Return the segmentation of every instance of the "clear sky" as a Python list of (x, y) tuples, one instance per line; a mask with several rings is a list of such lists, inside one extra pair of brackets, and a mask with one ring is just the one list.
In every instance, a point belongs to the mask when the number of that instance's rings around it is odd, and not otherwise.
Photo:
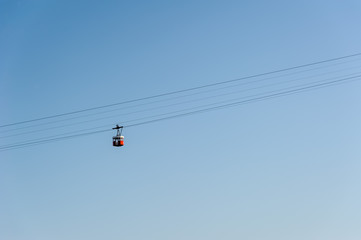
[[(0, 239), (8, 240), (89, 239), (166, 240), (171, 239), (206, 240), (225, 239), (316, 240), (361, 239), (361, 162), (361, 110), (361, 82), (350, 83), (186, 117), (125, 129), (126, 147), (118, 148), (111, 147), (111, 132), (0, 152)], [(89, 108), (232, 79), (361, 52), (361, 2), (356, 0), (336, 1), (112, 1), (0, 0), (0, 125)], [(23, 131), (11, 132), (1, 129), (0, 144), (5, 145), (82, 129), (82, 124), (68, 128), (57, 128), (48, 133)], [(111, 112), (93, 126), (122, 123), (123, 118), (110, 116)], [(357, 61), (346, 66), (360, 69)], [(178, 111), (179, 107), (168, 107), (167, 111)], [(159, 111), (148, 109), (150, 115)], [(195, 105), (193, 98), (187, 107)], [(3, 137), (15, 133), (16, 137)], [(138, 117), (146, 116), (143, 111)]]

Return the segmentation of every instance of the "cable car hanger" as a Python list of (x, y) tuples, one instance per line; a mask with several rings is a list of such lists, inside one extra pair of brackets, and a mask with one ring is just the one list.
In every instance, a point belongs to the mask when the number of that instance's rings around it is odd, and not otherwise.
[(124, 146), (124, 136), (121, 135), (123, 130), (123, 126), (119, 126), (118, 123), (115, 128), (111, 128), (114, 130), (117, 130), (117, 132), (116, 136), (113, 137), (113, 146), (115, 147), (119, 147)]

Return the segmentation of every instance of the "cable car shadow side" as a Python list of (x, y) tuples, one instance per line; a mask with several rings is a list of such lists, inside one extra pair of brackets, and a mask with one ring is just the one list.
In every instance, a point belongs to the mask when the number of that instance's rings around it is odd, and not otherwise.
[(115, 147), (119, 147), (124, 146), (124, 136), (121, 135), (123, 128), (123, 126), (116, 125), (116, 127), (111, 129), (117, 130), (117, 132), (116, 136), (113, 137), (113, 146)]

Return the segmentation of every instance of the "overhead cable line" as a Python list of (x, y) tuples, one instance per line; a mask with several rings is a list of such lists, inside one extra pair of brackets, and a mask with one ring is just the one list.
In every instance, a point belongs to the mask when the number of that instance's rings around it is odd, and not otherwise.
[[(303, 77), (295, 79), (278, 82), (244, 89), (224, 93), (200, 98), (192, 99), (185, 101), (173, 103), (155, 107), (123, 113), (118, 114), (109, 116), (82, 121), (75, 122), (58, 126), (49, 127), (35, 130), (32, 130), (14, 134), (0, 136), (0, 139), (12, 137), (27, 134), (41, 132), (67, 127), (78, 125), (91, 122), (94, 122), (106, 119), (126, 116), (139, 113), (147, 112), (155, 110), (162, 109), (173, 106), (182, 105), (189, 103), (192, 103), (202, 101), (209, 99), (213, 99), (225, 96), (229, 96), (232, 95), (264, 88), (271, 87), (282, 84), (287, 83), (295, 82), (300, 80), (309, 79), (321, 76), (326, 74), (322, 73), (324, 74), (320, 74), (308, 77)], [(319, 83), (336, 79), (349, 77), (351, 76), (355, 76), (355, 74), (360, 74), (361, 72), (354, 73), (342, 76), (322, 80), (312, 83)], [(141, 105), (148, 105), (155, 102), (147, 103)], [(193, 94), (189, 94), (184, 96), (189, 96)], [(28, 127), (24, 127), (20, 129), (26, 128), (30, 128)], [(246, 98), (251, 96), (241, 97)], [(295, 87), (300, 87), (298, 86), (292, 86)], [(333, 73), (338, 71), (333, 71)], [(48, 125), (47, 123), (43, 125)]]
[(80, 110), (59, 114), (42, 117), (23, 121), (0, 125), (0, 128), (2, 128), (21, 124), (39, 121), (49, 119), (66, 116), (81, 113), (120, 105), (136, 102), (167, 96), (181, 93), (200, 89), (224, 84), (243, 80), (248, 79), (274, 74), (278, 73), (297, 69), (311, 66), (340, 60), (360, 56), (361, 52), (353, 54), (335, 58), (324, 60), (306, 64), (295, 66), (278, 70), (271, 71), (253, 75), (225, 81), (189, 88), (175, 91), (154, 95), (125, 101), (106, 105), (95, 107)]
[[(134, 127), (166, 120), (187, 116), (220, 109), (236, 106), (269, 99), (282, 96), (295, 94), (301, 92), (309, 91), (315, 89), (327, 87), (352, 81), (360, 80), (361, 75), (356, 76), (325, 82), (297, 88), (266, 95), (252, 98), (244, 100), (220, 105), (201, 109), (169, 116), (131, 124), (124, 126), (126, 128)], [(0, 146), (0, 152), (23, 147), (40, 144), (56, 141), (89, 135), (111, 131), (111, 129), (103, 129), (105, 130), (93, 131), (84, 133), (65, 136), (59, 137), (54, 136), (46, 139), (38, 140), (34, 140), (17, 144), (13, 144)]]
[[(248, 85), (260, 82), (263, 82), (271, 79), (294, 75), (298, 73), (302, 73), (308, 71), (317, 70), (323, 67), (319, 67), (317, 68), (309, 69), (271, 77), (259, 79), (259, 80), (238, 83), (235, 85), (224, 86), (216, 89), (211, 89), (178, 96), (165, 99), (156, 100), (156, 101), (142, 103), (137, 105), (125, 106), (121, 108), (108, 110), (84, 115), (77, 116), (69, 118), (58, 120), (27, 126), (4, 130), (0, 130), (0, 134), (34, 127), (54, 124), (57, 123), (69, 121), (76, 119), (88, 117), (116, 111), (148, 105), (178, 99), (206, 93), (218, 91), (224, 89), (233, 88), (239, 86)], [(311, 76), (298, 78), (299, 79), (294, 79), (281, 82), (282, 83), (292, 82), (300, 80), (307, 79), (324, 75), (334, 73), (341, 72), (347, 70), (356, 69), (354, 68), (360, 69), (361, 66), (355, 66), (351, 67), (327, 72)], [(99, 118), (94, 120), (89, 120), (76, 123), (43, 129), (43, 131), (58, 128), (79, 124), (88, 122), (92, 121), (96, 121), (105, 118)], [(266, 86), (271, 86), (281, 84), (278, 82), (270, 84)], [(25, 133), (31, 133), (39, 131), (35, 130), (27, 132)], [(22, 134), (20, 132), (19, 134), (9, 135), (10, 136), (14, 136)], [(7, 136), (0, 137), (0, 138), (9, 137)]]

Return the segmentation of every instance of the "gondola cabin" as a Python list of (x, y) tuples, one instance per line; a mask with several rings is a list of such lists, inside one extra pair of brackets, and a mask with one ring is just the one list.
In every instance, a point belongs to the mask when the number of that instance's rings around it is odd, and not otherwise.
[(124, 146), (124, 136), (114, 136), (113, 139), (113, 146), (118, 147)]
[(123, 128), (123, 126), (116, 125), (116, 127), (112, 129), (117, 130), (117, 132), (116, 136), (113, 137), (113, 146), (115, 147), (119, 147), (124, 146), (124, 136), (121, 135)]

